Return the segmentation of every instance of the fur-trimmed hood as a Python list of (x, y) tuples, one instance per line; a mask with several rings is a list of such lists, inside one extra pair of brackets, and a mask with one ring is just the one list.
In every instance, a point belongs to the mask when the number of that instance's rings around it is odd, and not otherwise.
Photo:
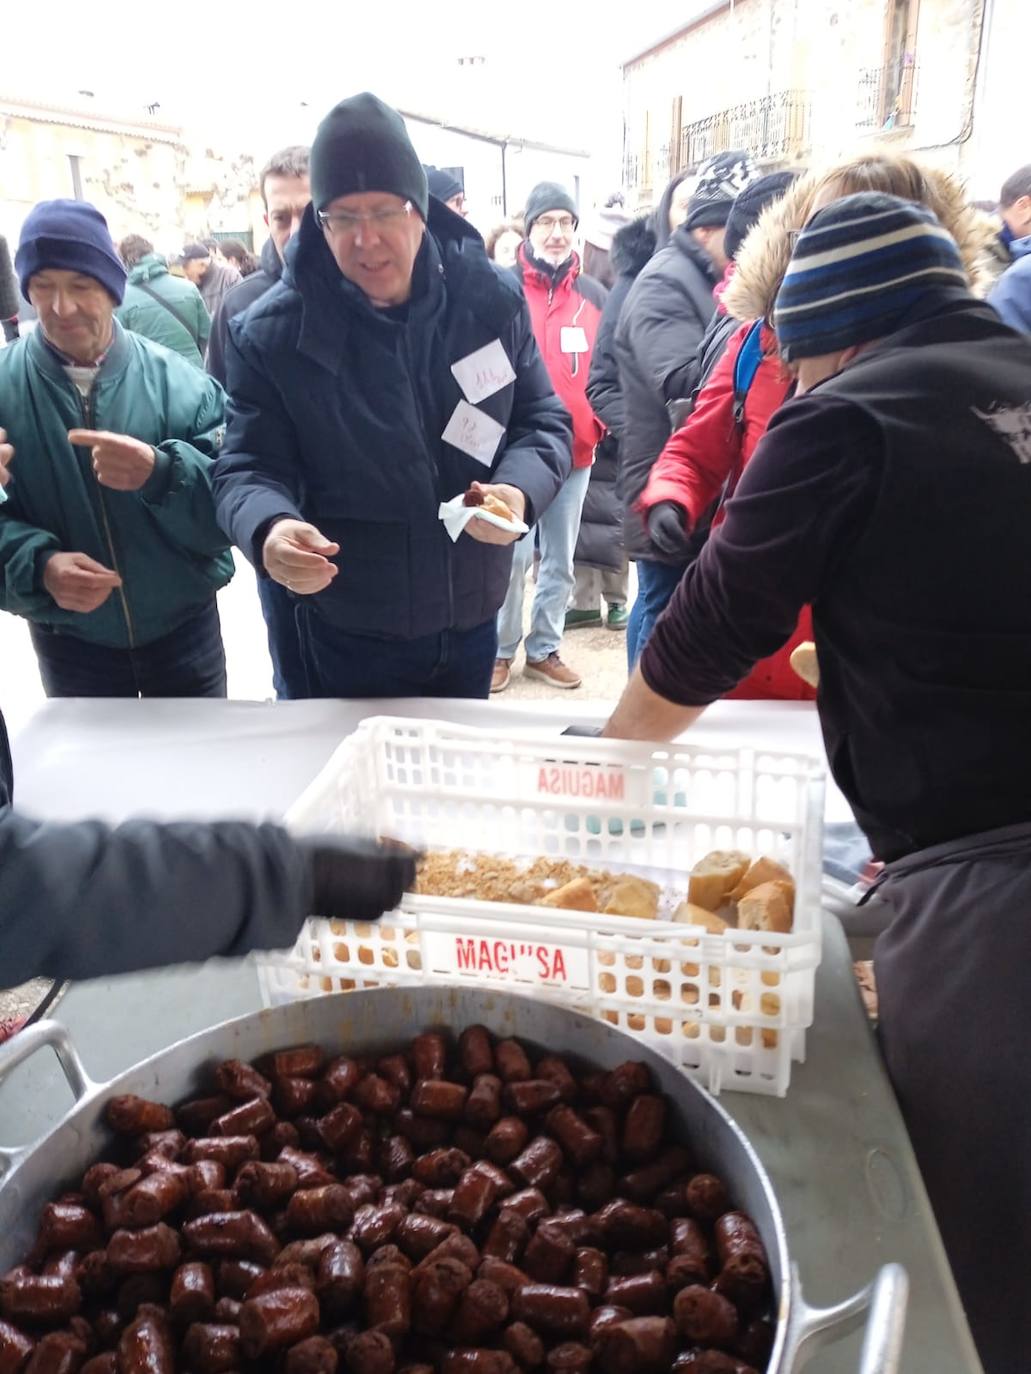
[(610, 255), (612, 267), (615, 273), (635, 278), (654, 254), (656, 247), (656, 237), (648, 215), (642, 215), (624, 226), (613, 236)]
[[(800, 178), (781, 198), (768, 205), (740, 248), (737, 258), (737, 269), (721, 300), (728, 313), (738, 320), (772, 319), (774, 304), (790, 258), (794, 238), (811, 216), (811, 205), (820, 179), (813, 173)], [(973, 293), (983, 297), (992, 284), (989, 259), (993, 229), (990, 219), (968, 203), (962, 182), (943, 170), (923, 168), (924, 175), (938, 195), (940, 220), (957, 242)]]

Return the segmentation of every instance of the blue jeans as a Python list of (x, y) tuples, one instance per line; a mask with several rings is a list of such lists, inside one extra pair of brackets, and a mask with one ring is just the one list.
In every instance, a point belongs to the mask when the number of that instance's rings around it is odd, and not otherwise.
[[(587, 467), (572, 470), (555, 499), (534, 526), (539, 535), (541, 558), (531, 617), (531, 629), (526, 641), (526, 656), (529, 661), (540, 662), (558, 649), (562, 639), (565, 616), (574, 582), (574, 556), (591, 469)], [(522, 638), (525, 579), (533, 557), (534, 534), (533, 530), (515, 544), (511, 577), (507, 594), (498, 616), (498, 658), (513, 660)]]
[(667, 564), (651, 560), (637, 559), (636, 566), (638, 592), (627, 622), (626, 643), (629, 671), (633, 671), (658, 618), (669, 602), (690, 563)]
[(342, 698), (421, 697), (488, 698), (497, 645), (496, 628), (493, 618), (469, 630), (447, 630), (409, 640), (389, 640), (346, 633), (333, 627), (311, 604), (301, 601), (296, 608), (301, 651), (307, 674), (307, 698), (337, 697)]
[(307, 680), (296, 622), (296, 601), (283, 586), (259, 574), (256, 580), (259, 599), (267, 631), (269, 651), (273, 668), (273, 682), (277, 698), (281, 700), (303, 699), (307, 694)]
[(215, 598), (169, 634), (147, 644), (129, 650), (98, 645), (70, 634), (31, 624), (30, 631), (45, 692), (48, 697), (166, 697), (170, 698), (201, 697), (224, 698), (227, 694), (226, 665)]

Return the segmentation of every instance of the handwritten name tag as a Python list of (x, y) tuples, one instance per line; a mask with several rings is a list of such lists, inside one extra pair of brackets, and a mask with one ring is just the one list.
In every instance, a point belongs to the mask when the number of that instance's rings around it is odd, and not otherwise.
[(492, 463), (500, 442), (505, 434), (505, 428), (492, 418), (465, 401), (459, 401), (442, 435), (443, 440), (489, 467)]
[(474, 405), (494, 394), (517, 379), (508, 357), (499, 340), (495, 340), (451, 365), (451, 370), (467, 401)]

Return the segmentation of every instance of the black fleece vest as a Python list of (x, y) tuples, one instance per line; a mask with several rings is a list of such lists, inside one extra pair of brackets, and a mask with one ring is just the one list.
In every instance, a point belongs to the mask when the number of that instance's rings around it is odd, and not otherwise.
[(813, 612), (821, 669), (820, 711), (831, 768), (880, 856), (887, 859), (949, 839), (1031, 819), (1031, 341), (1006, 328), (989, 307), (968, 300), (909, 326), (820, 388), (861, 407), (880, 427), (882, 469), (871, 517), (850, 547), (841, 550)]

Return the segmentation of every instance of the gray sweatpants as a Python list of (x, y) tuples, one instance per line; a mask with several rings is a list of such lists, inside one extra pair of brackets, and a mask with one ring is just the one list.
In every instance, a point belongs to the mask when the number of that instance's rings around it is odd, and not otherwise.
[(986, 1374), (1012, 1374), (1031, 1367), (1031, 824), (1018, 824), (927, 849), (888, 865), (875, 890), (894, 916), (874, 949), (882, 1047)]

